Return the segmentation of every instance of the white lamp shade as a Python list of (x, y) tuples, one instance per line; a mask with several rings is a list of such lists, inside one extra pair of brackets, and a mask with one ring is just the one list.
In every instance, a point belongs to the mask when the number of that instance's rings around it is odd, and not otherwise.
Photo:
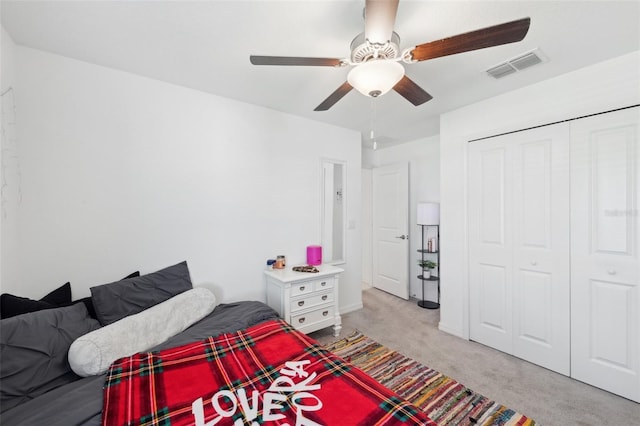
[(417, 224), (422, 225), (439, 225), (440, 212), (439, 211), (439, 203), (419, 203), (417, 207)]
[(349, 84), (355, 88), (361, 93), (367, 96), (374, 97), (380, 96), (386, 93), (390, 90), (401, 80), (404, 75), (404, 69), (402, 65), (396, 61), (390, 60), (370, 60), (370, 61), (359, 64), (349, 72), (347, 79)]

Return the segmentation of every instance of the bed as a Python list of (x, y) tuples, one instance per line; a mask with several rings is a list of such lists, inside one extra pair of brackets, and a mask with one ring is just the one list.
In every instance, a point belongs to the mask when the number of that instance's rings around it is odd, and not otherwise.
[(151, 274), (131, 276), (116, 282), (91, 288), (92, 297), (79, 303), (55, 302), (42, 309), (0, 320), (0, 362), (1, 420), (3, 425), (115, 425), (130, 424), (153, 425), (251, 425), (255, 424), (294, 425), (352, 425), (434, 424), (417, 408), (405, 401), (361, 371), (321, 347), (312, 339), (278, 318), (278, 314), (262, 302), (250, 301), (217, 305), (212, 293), (205, 289), (192, 287), (186, 261)]

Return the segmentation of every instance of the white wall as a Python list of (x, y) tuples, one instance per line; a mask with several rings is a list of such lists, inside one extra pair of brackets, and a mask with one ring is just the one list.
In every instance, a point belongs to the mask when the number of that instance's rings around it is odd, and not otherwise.
[[(422, 282), (416, 278), (421, 272), (417, 265), (418, 254), (417, 250), (421, 245), (420, 230), (416, 222), (417, 203), (427, 201), (438, 202), (440, 198), (440, 187), (439, 136), (434, 136), (413, 141), (370, 152), (362, 166), (374, 168), (404, 162), (409, 164), (409, 259), (410, 263), (409, 278), (409, 293), (411, 297), (422, 298)], [(425, 284), (425, 298), (436, 301), (437, 297), (437, 286)], [(372, 242), (370, 226), (365, 232), (364, 241)], [(370, 198), (370, 194), (363, 193), (363, 199)], [(372, 270), (365, 265), (364, 270)], [(368, 173), (369, 180), (372, 173)], [(371, 191), (370, 184), (367, 190)]]
[[(360, 223), (360, 133), (110, 69), (19, 46), (17, 98), (19, 105), (18, 141), (22, 167), (23, 200), (19, 218), (18, 267), (15, 274), (3, 277), (2, 290), (36, 298), (70, 279), (75, 298), (88, 295), (90, 286), (113, 281), (135, 270), (146, 273), (187, 259), (194, 284), (211, 287), (220, 300), (265, 299), (263, 272), (266, 259), (286, 254), (289, 266), (306, 262), (306, 245), (320, 243), (321, 157), (346, 161), (348, 186), (347, 219)], [(361, 307), (361, 268), (360, 227), (347, 232), (347, 265), (341, 280), (340, 299), (342, 311)]]
[(635, 52), (490, 99), (442, 115), (440, 124), (441, 184), (441, 238), (443, 242), (441, 254), (441, 270), (443, 282), (440, 329), (465, 338), (469, 337), (468, 310), (467, 228), (467, 191), (466, 152), (467, 142), (472, 139), (622, 107), (640, 103), (640, 52)]
[(15, 51), (16, 47), (14, 42), (10, 35), (6, 32), (4, 28), (0, 26), (0, 45), (1, 49), (0, 62), (0, 93), (4, 92), (9, 87), (12, 85), (15, 79)]
[(0, 189), (1, 193), (0, 212), (0, 257), (8, 260), (7, 266), (0, 262), (0, 283), (5, 275), (10, 273), (15, 263), (15, 253), (7, 248), (15, 247), (17, 242), (17, 210), (20, 199), (20, 176), (19, 159), (17, 155), (15, 105), (13, 86), (15, 85), (15, 57), (16, 47), (11, 37), (4, 29), (0, 27), (0, 92), (2, 96), (2, 119), (0, 159), (1, 168), (0, 175)]

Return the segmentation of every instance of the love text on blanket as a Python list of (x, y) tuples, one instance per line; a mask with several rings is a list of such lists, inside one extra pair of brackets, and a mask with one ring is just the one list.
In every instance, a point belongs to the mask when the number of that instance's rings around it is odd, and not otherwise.
[[(241, 388), (234, 391), (228, 390), (221, 390), (215, 393), (210, 399), (210, 403), (218, 416), (205, 423), (204, 404), (204, 398), (200, 397), (192, 403), (192, 412), (196, 426), (212, 426), (227, 418), (234, 417), (240, 407), (243, 418), (236, 418), (233, 426), (243, 426), (245, 420), (253, 425), (263, 424), (285, 418), (284, 414), (278, 412), (284, 409), (283, 404), (289, 399), (293, 407), (296, 418), (295, 426), (321, 426), (320, 424), (305, 417), (304, 413), (308, 411), (312, 412), (320, 410), (323, 405), (319, 398), (311, 392), (320, 389), (321, 384), (312, 384), (318, 373), (314, 372), (310, 374), (303, 368), (311, 362), (308, 360), (286, 362), (284, 367), (279, 370), (280, 376), (274, 379), (269, 388), (261, 394), (258, 390), (252, 390), (249, 396), (245, 389)], [(260, 415), (263, 422), (257, 422)], [(260, 411), (260, 401), (262, 401), (262, 406)]]

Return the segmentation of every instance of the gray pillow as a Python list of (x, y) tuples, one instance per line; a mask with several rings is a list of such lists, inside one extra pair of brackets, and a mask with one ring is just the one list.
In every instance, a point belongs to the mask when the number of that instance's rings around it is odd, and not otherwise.
[(4, 411), (45, 393), (55, 388), (78, 380), (78, 376), (73, 373), (67, 359), (67, 354), (70, 346), (75, 339), (100, 327), (98, 321), (89, 317), (85, 304), (76, 304), (67, 307), (44, 310), (20, 315), (0, 321), (0, 411)]
[(187, 262), (185, 261), (150, 274), (135, 277), (91, 288), (92, 299), (97, 317), (101, 324), (105, 326), (126, 317), (140, 312), (150, 307), (158, 304), (176, 295), (193, 288), (190, 278)]

